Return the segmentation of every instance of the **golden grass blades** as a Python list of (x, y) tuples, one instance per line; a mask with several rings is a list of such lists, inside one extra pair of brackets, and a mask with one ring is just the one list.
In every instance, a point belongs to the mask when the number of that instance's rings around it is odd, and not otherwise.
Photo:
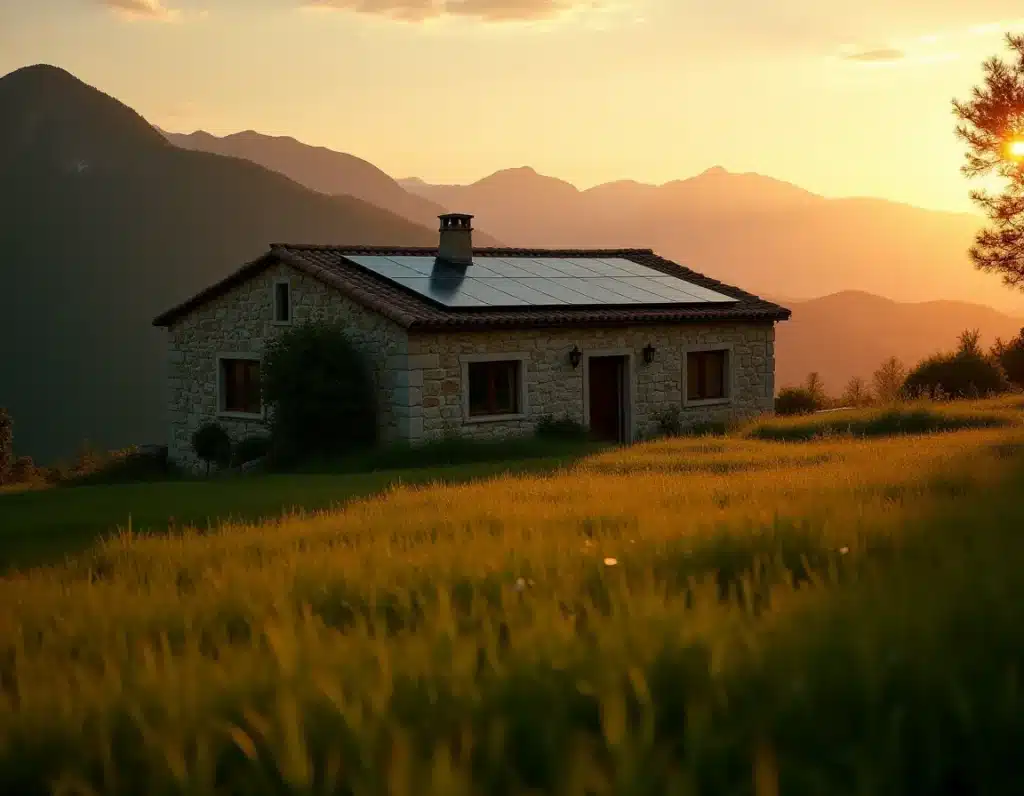
[(720, 735), (724, 686), (740, 663), (755, 667), (769, 629), (903, 554), (934, 518), (998, 490), (1014, 460), (1001, 453), (1022, 439), (1012, 427), (912, 437), (780, 443), (734, 437), (665, 440), (600, 454), (552, 477), (520, 475), (461, 485), (398, 488), (334, 512), (298, 514), (278, 522), (161, 537), (126, 534), (109, 540), (91, 558), (0, 580), (0, 641), (0, 791), (43, 793), (56, 778), (82, 793), (336, 793), (450, 793), (579, 792), (598, 770), (610, 794), (654, 794), (669, 779), (691, 789), (725, 775), (705, 769), (735, 737), (739, 765), (749, 772), (753, 732), (770, 722), (755, 706), (733, 735)]

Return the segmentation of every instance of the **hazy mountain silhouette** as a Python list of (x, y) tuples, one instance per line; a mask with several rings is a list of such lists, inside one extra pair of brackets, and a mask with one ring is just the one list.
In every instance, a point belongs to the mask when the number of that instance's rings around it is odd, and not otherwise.
[(72, 451), (84, 438), (106, 447), (164, 440), (164, 332), (150, 327), (152, 317), (264, 251), (271, 240), (430, 246), (438, 233), (353, 197), (319, 195), (283, 176), (243, 160), (176, 148), (130, 108), (52, 66), (33, 66), (0, 77), (0, 241), (4, 310), (0, 315), (0, 405), (8, 406), (15, 421), (16, 451), (46, 460)]
[[(322, 147), (307, 145), (287, 136), (269, 136), (250, 130), (222, 137), (214, 136), (204, 131), (185, 134), (159, 131), (178, 147), (245, 159), (282, 174), (312, 190), (329, 195), (351, 195), (413, 221), (432, 228), (438, 224), (437, 216), (448, 211), (441, 204), (407, 191), (383, 171), (361, 158)], [(495, 239), (478, 229), (475, 236), (479, 245), (499, 245)]]
[(541, 175), (529, 167), (500, 171), (470, 185), (430, 185), (414, 178), (398, 181), (406, 189), (447, 206), (487, 218), (489, 228), (497, 237), (524, 246), (643, 246), (718, 278), (758, 293), (815, 297), (850, 289), (866, 291), (901, 301), (960, 298), (1024, 313), (1024, 297), (1004, 287), (997, 276), (976, 271), (965, 254), (982, 219), (974, 215), (932, 211), (878, 199), (827, 199), (788, 183), (755, 174), (733, 174), (717, 166), (697, 176), (656, 186), (630, 181), (613, 182), (582, 191), (564, 181)]
[(900, 303), (860, 291), (846, 291), (808, 301), (786, 303), (793, 312), (791, 320), (778, 325), (776, 331), (776, 388), (801, 384), (810, 372), (819, 371), (829, 393), (838, 397), (852, 376), (868, 378), (884, 360), (895, 354), (910, 368), (931, 353), (956, 349), (959, 334), (967, 329), (979, 329), (982, 343), (987, 347), (999, 336), (1006, 341), (1016, 336), (1024, 325), (1024, 317), (1012, 317), (985, 306), (959, 301), (935, 301), (916, 303)]

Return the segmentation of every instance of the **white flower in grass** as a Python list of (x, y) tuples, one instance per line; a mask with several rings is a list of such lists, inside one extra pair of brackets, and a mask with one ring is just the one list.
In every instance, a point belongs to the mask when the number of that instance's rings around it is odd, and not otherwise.
[(845, 555), (849, 552), (849, 548), (850, 547), (844, 546), (838, 549), (841, 555)]
[(606, 566), (616, 566), (618, 563), (617, 559), (612, 557), (607, 557), (603, 559)]

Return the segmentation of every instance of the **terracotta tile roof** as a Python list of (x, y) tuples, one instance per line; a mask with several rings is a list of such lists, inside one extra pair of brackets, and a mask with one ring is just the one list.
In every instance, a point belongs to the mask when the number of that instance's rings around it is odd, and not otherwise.
[(790, 318), (789, 310), (660, 257), (648, 249), (552, 249), (474, 248), (474, 256), (567, 258), (608, 257), (622, 258), (737, 299), (736, 303), (665, 306), (570, 306), (527, 308), (448, 308), (440, 306), (351, 262), (347, 257), (359, 255), (404, 256), (437, 256), (437, 248), (348, 247), (293, 244), (273, 244), (267, 253), (154, 320), (154, 326), (167, 326), (194, 309), (277, 262), (285, 263), (338, 290), (363, 305), (412, 330), (511, 328), (576, 325), (593, 326), (753, 320), (780, 321)]

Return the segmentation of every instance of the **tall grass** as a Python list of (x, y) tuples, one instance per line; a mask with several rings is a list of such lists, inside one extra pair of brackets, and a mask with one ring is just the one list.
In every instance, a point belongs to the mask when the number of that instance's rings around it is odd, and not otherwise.
[(279, 522), (162, 537), (122, 534), (85, 559), (0, 580), (0, 744), (0, 793), (343, 794), (745, 794), (778, 786), (784, 794), (1009, 793), (1018, 781), (1014, 751), (1024, 740), (1024, 700), (1016, 679), (1024, 656), (1024, 602), (1018, 575), (1024, 544), (1004, 529), (1024, 518), (1019, 500), (1024, 437), (1014, 427), (903, 439), (818, 441), (797, 447), (737, 438), (677, 439), (598, 454), (553, 477), (512, 476), (463, 485), (403, 487), (333, 512), (291, 516)]

